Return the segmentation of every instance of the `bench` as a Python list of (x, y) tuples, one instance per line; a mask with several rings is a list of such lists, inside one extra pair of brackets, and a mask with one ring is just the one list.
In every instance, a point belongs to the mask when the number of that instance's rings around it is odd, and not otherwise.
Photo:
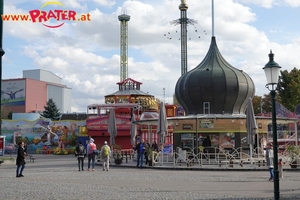
[(33, 155), (29, 155), (30, 162), (33, 162), (34, 164), (35, 157)]

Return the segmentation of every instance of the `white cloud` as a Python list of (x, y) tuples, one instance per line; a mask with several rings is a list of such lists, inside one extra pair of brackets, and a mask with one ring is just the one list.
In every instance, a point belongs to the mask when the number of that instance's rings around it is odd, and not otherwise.
[(279, 0), (238, 0), (236, 1), (244, 4), (253, 4), (267, 8), (270, 8), (277, 4), (278, 4)]
[[(87, 6), (85, 6), (87, 5), (82, 3), (85, 1), (71, 0), (64, 0), (60, 1), (56, 1), (61, 3), (65, 6), (61, 8), (67, 9), (72, 8), (83, 10), (85, 10)], [(51, 2), (52, 1), (46, 0), (41, 0), (41, 5), (47, 2)], [(46, 6), (52, 7), (50, 6), (54, 7), (56, 5), (50, 4)], [(55, 0), (54, 2), (56, 2)]]
[(102, 6), (110, 7), (116, 4), (117, 3), (113, 0), (93, 0), (93, 1)]
[(267, 8), (271, 8), (275, 6), (283, 6), (299, 7), (300, 5), (300, 4), (299, 0), (236, 0), (236, 2), (239, 2), (245, 4), (254, 4), (263, 7)]
[(284, 0), (287, 4), (293, 7), (300, 7), (300, 1), (298, 0)]

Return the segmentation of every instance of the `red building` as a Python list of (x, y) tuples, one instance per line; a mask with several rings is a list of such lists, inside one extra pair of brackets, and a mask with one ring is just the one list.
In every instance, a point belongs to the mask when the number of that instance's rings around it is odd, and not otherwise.
[[(88, 116), (86, 120), (86, 124), (89, 136), (95, 139), (95, 143), (101, 145), (106, 141), (110, 142), (110, 136), (108, 132), (108, 127), (109, 109), (113, 109), (115, 113), (118, 134), (115, 138), (115, 143), (125, 149), (131, 149), (132, 147), (130, 142), (131, 138), (130, 132), (131, 124), (131, 118), (133, 114), (136, 116), (136, 120), (153, 119), (158, 118), (158, 113), (159, 101), (155, 100), (155, 97), (140, 90), (141, 83), (129, 78), (121, 82), (117, 83), (119, 86), (119, 90), (112, 94), (105, 96), (105, 104), (92, 104), (87, 107), (87, 112)], [(156, 123), (151, 125), (138, 125), (137, 137), (142, 138), (150, 142), (159, 140), (156, 133)], [(172, 105), (166, 105), (166, 109), (167, 117), (175, 116), (176, 106)], [(167, 134), (166, 143), (172, 143), (172, 137), (167, 136), (172, 134), (172, 127), (169, 127), (169, 133)]]

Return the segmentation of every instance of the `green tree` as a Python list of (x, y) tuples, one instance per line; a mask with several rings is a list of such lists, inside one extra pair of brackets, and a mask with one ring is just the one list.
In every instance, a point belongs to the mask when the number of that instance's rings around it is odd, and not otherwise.
[(261, 107), (262, 97), (260, 96), (254, 96), (252, 99), (252, 101), (254, 113), (256, 115), (260, 113), (261, 113)]
[(59, 120), (61, 116), (61, 114), (55, 103), (52, 99), (53, 98), (50, 98), (44, 107), (45, 110), (39, 115), (44, 118), (48, 118), (52, 120)]
[(1, 106), (1, 119), (12, 119), (12, 113), (14, 112), (10, 111), (9, 111), (8, 107), (5, 106)]
[(293, 112), (295, 111), (296, 106), (300, 104), (300, 70), (299, 70), (295, 68), (288, 72), (287, 70), (281, 71), (281, 73), (277, 89), (278, 91), (278, 96), (279, 96), (281, 100), (281, 104), (289, 110)]
[(12, 120), (12, 116), (13, 112), (11, 110), (8, 114), (8, 119)]

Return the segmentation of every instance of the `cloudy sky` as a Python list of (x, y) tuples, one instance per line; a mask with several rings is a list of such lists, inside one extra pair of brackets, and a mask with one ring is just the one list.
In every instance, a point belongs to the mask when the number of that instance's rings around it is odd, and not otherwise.
[[(4, 22), (3, 37), (3, 46), (4, 50), (2, 79), (21, 78), (23, 70), (36, 69), (42, 69), (50, 71), (62, 78), (64, 84), (72, 89), (72, 112), (85, 112), (87, 105), (95, 103), (104, 104), (104, 96), (112, 93), (118, 90), (116, 83), (120, 81), (120, 23), (117, 16), (125, 13), (131, 16), (129, 23), (129, 49), (128, 76), (143, 83), (140, 90), (147, 92), (168, 103), (172, 103), (175, 85), (181, 74), (180, 67), (180, 26), (171, 25), (170, 22), (180, 17), (179, 5), (182, 0), (62, 0), (59, 2), (65, 5), (64, 9), (73, 10), (80, 14), (90, 14), (91, 22), (67, 22), (59, 28), (53, 29), (45, 27), (40, 23), (24, 22)], [(262, 69), (268, 61), (268, 55), (271, 48), (275, 56), (275, 61), (285, 70), (289, 71), (295, 67), (300, 68), (300, 0), (215, 0), (214, 33), (220, 51), (225, 59), (235, 67), (248, 73), (255, 82), (256, 90), (256, 95), (262, 95), (269, 92), (265, 87), (266, 79)], [(188, 26), (188, 70), (192, 69), (198, 65), (206, 55), (210, 44), (212, 33), (212, 23), (211, 0), (186, 0), (189, 7), (187, 13), (188, 18), (196, 20), (197, 24)], [(30, 10), (39, 9), (47, 0), (10, 0), (4, 2), (4, 14), (28, 14)], [(60, 9), (60, 6), (48, 5), (48, 9)], [(52, 21), (48, 23), (54, 26), (55, 22)]]

